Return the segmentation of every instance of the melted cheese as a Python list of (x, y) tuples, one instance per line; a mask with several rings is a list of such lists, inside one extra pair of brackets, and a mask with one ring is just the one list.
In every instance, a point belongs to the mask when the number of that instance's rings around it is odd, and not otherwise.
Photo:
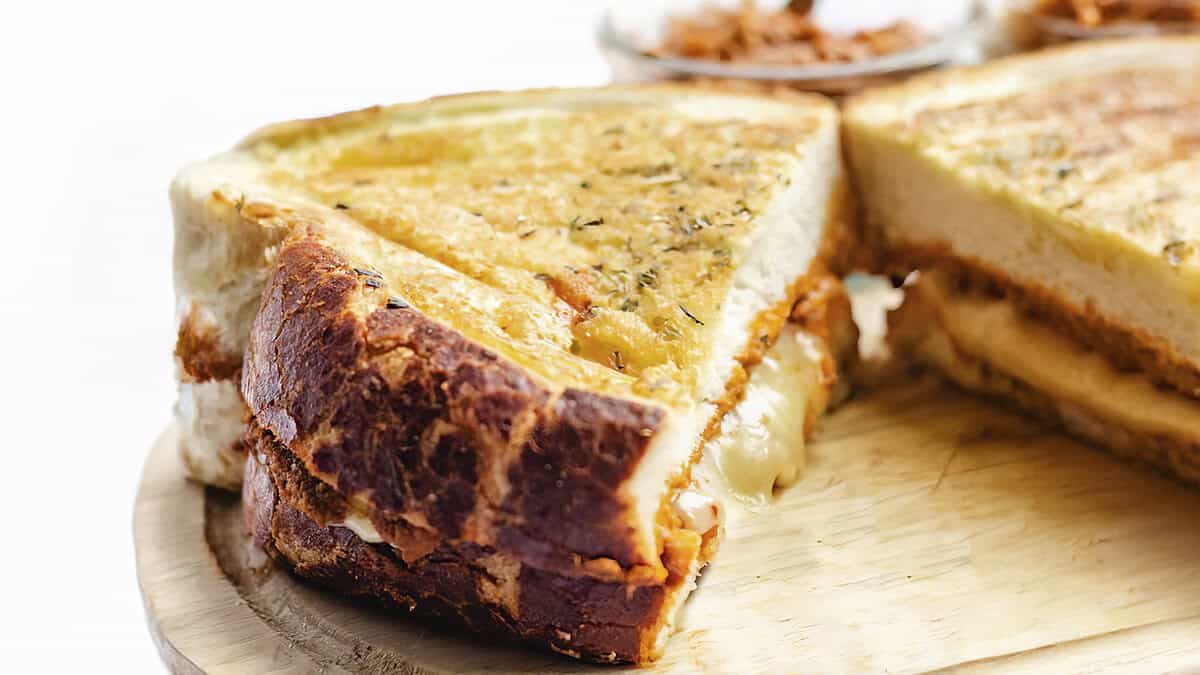
[(902, 291), (893, 287), (889, 278), (877, 275), (851, 274), (845, 280), (846, 288), (851, 304), (853, 320), (860, 333), (858, 346), (860, 356), (865, 359), (886, 359), (890, 353), (886, 338), (888, 313), (899, 307), (903, 300), (904, 295)]
[(1115, 421), (1125, 427), (1152, 434), (1162, 434), (1200, 442), (1200, 400), (1160, 388), (1144, 375), (1119, 371), (1102, 355), (1086, 349), (1048, 325), (1020, 314), (1008, 301), (949, 292), (936, 277), (926, 274), (918, 284), (923, 301), (931, 304), (938, 317), (938, 322), (953, 341), (923, 340), (923, 355), (951, 368), (956, 360), (955, 347), (1055, 398), (1074, 405), (1100, 419)]
[(743, 400), (723, 418), (719, 435), (704, 447), (700, 473), (704, 482), (716, 483), (715, 487), (732, 495), (736, 500), (755, 505), (766, 504), (776, 487), (787, 487), (801, 478), (805, 465), (805, 432), (810, 420), (826, 407), (830, 395), (821, 375), (822, 349), (817, 339), (790, 323), (760, 364), (752, 370)]
[(338, 526), (349, 530), (365, 542), (372, 543), (380, 543), (384, 540), (378, 531), (368, 518), (363, 514), (357, 512), (351, 511), (346, 516), (344, 521), (340, 523), (331, 523), (331, 526)]
[(672, 502), (672, 507), (681, 520), (686, 529), (702, 534), (707, 533), (720, 524), (720, 517), (721, 513), (718, 501), (714, 498), (695, 490), (685, 490), (677, 493)]

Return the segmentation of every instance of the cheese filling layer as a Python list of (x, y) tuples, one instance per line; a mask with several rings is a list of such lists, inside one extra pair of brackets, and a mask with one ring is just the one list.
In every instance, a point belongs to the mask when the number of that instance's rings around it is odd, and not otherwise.
[(956, 363), (955, 347), (1046, 394), (1086, 409), (1096, 416), (1138, 431), (1200, 442), (1200, 400), (1156, 386), (1145, 374), (1118, 371), (1107, 358), (1082, 346), (1045, 323), (1026, 316), (1007, 300), (960, 293), (951, 290), (939, 276), (926, 274), (910, 290), (936, 314), (938, 324), (951, 340), (923, 340), (921, 347), (924, 356), (944, 365)]
[(823, 349), (819, 340), (793, 324), (788, 324), (761, 362), (752, 369), (743, 399), (722, 419), (720, 433), (705, 446), (701, 462), (701, 476), (706, 473), (715, 478), (719, 489), (742, 501), (765, 504), (776, 487), (786, 487), (795, 483), (804, 472), (806, 451), (806, 430), (829, 402), (830, 391), (822, 376)]

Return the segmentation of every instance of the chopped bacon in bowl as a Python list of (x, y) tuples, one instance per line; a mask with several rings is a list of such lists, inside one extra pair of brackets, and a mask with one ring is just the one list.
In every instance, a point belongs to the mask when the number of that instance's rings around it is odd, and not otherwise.
[(840, 35), (824, 31), (814, 22), (810, 11), (811, 2), (793, 2), (778, 10), (763, 10), (752, 0), (744, 0), (739, 8), (731, 9), (709, 6), (692, 15), (670, 17), (662, 43), (648, 53), (653, 56), (771, 65), (805, 65), (823, 63), (852, 63), (911, 49), (927, 43), (931, 36), (910, 22), (900, 21), (876, 30), (861, 31), (850, 35)]

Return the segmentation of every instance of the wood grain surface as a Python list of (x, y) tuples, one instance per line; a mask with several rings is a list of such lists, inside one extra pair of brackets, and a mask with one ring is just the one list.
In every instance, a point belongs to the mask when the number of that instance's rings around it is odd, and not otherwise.
[[(705, 573), (663, 660), (645, 672), (980, 672), (1200, 672), (1200, 494), (923, 379), (862, 394), (827, 418), (810, 452), (807, 476), (764, 513), (735, 515), (716, 561)], [(241, 530), (237, 497), (185, 481), (169, 429), (151, 451), (134, 511), (138, 572), (152, 633), (169, 667), (176, 672), (240, 673), (325, 672), (383, 673), (612, 671), (477, 638), (352, 603), (298, 582), (251, 548)]]

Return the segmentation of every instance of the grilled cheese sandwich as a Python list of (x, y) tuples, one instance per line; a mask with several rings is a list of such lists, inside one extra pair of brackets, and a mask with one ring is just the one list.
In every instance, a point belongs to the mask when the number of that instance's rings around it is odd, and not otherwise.
[[(327, 580), (347, 576), (351, 592), (445, 616), (480, 630), (497, 630), (583, 658), (643, 662), (660, 653), (682, 603), (718, 542), (719, 496), (701, 494), (690, 472), (706, 447), (732, 432), (720, 420), (756, 384), (753, 372), (792, 314), (821, 376), (802, 379), (812, 402), (800, 427), (809, 432), (836, 379), (836, 360), (854, 336), (841, 288), (829, 270), (847, 235), (836, 109), (826, 100), (802, 96), (756, 97), (666, 86), (460, 96), (266, 128), (229, 153), (185, 170), (174, 184), (181, 327), (178, 353), (185, 398), (198, 388), (225, 389), (239, 379), (247, 423), (246, 519), (258, 542), (302, 575)], [(194, 476), (230, 486), (242, 480), (226, 459), (238, 456), (192, 424), (184, 449)], [(372, 572), (350, 567), (346, 551), (382, 545)], [(721, 453), (733, 464), (755, 460), (728, 448)], [(563, 602), (564, 587), (596, 600)]]

